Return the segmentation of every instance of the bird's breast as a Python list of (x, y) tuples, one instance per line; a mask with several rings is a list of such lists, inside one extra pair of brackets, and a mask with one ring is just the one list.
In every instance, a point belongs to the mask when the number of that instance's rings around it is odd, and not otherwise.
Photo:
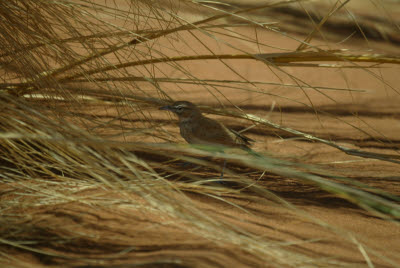
[(190, 121), (185, 121), (183, 120), (179, 122), (180, 132), (181, 136), (189, 143), (194, 143), (193, 137), (194, 139), (193, 127)]

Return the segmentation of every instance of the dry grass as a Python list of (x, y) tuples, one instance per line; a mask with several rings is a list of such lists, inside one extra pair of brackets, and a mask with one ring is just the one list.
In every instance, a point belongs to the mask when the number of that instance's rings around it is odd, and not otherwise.
[[(275, 131), (290, 139), (300, 139), (331, 147), (346, 154), (394, 165), (400, 164), (399, 146), (394, 139), (379, 134), (382, 130), (373, 126), (369, 132), (343, 120), (343, 124), (383, 146), (393, 145), (384, 152), (365, 149), (283, 125), (276, 121), (240, 109), (237, 101), (225, 92), (244, 92), (269, 95), (281, 100), (298, 103), (294, 97), (270, 93), (265, 87), (293, 88), (305, 95), (308, 102), (299, 103), (315, 114), (315, 121), (337, 117), (314, 106), (313, 93), (339, 103), (339, 97), (331, 96), (329, 92), (365, 92), (360, 88), (315, 85), (287, 71), (285, 67), (344, 70), (354, 69), (364, 72), (384, 86), (389, 95), (399, 93), (399, 88), (379, 75), (379, 71), (400, 63), (399, 55), (358, 51), (315, 45), (313, 39), (321, 40), (323, 26), (346, 7), (347, 1), (338, 1), (329, 6), (312, 31), (301, 40), (296, 36), (282, 32), (282, 28), (290, 30), (290, 24), (281, 25), (264, 17), (263, 12), (285, 7), (302, 12), (309, 10), (298, 1), (283, 1), (248, 7), (219, 5), (215, 3), (183, 1), (126, 1), (122, 4), (98, 1), (26, 1), (1, 1), (0, 45), (2, 78), (0, 85), (1, 195), (0, 262), (7, 266), (24, 267), (51, 265), (74, 265), (105, 266), (115, 264), (193, 266), (194, 261), (176, 252), (147, 256), (145, 252), (168, 250), (171, 245), (133, 245), (124, 235), (122, 226), (137, 223), (162, 226), (194, 235), (199, 240), (177, 241), (189, 249), (206, 244), (229, 246), (247, 253), (237, 261), (250, 266), (265, 263), (272, 267), (341, 267), (352, 264), (334, 257), (319, 258), (296, 249), (296, 245), (313, 241), (280, 241), (252, 232), (230, 222), (235, 219), (221, 211), (212, 211), (202, 208), (192, 195), (198, 195), (221, 201), (246, 213), (252, 214), (240, 204), (240, 200), (251, 200), (278, 208), (293, 217), (316, 225), (358, 247), (364, 258), (366, 266), (373, 267), (372, 258), (380, 258), (389, 265), (398, 266), (394, 261), (375, 252), (349, 232), (316, 219), (268, 189), (262, 182), (274, 176), (291, 179), (317, 188), (352, 202), (371, 214), (394, 224), (400, 217), (399, 196), (350, 178), (361, 176), (356, 169), (346, 176), (335, 170), (293, 159), (285, 160), (262, 151), (255, 155), (232, 152), (225, 148), (195, 147), (173, 143), (177, 140), (159, 120), (158, 107), (172, 100), (193, 88), (202, 94), (213, 96), (212, 101), (221, 105), (201, 106), (205, 112), (242, 120), (262, 132)], [(298, 41), (297, 49), (269, 52), (271, 44), (258, 39), (257, 35), (268, 30)], [(236, 79), (219, 79), (190, 71), (192, 64), (204, 63), (208, 60), (217, 61), (225, 72), (233, 73)], [(274, 74), (279, 81), (255, 81), (236, 68), (240, 61), (248, 61)], [(211, 156), (215, 159), (228, 159), (232, 166), (226, 176), (226, 186), (216, 183), (220, 168), (219, 161), (199, 160), (198, 156)], [(139, 239), (156, 236), (153, 229), (144, 227)], [(197, 163), (201, 168), (190, 169), (179, 164), (179, 160)], [(245, 36), (238, 30), (250, 27), (255, 28), (253, 36)], [(392, 37), (399, 31), (386, 26)], [(201, 266), (224, 265), (204, 262)], [(106, 217), (110, 212), (115, 214), (113, 220)], [(382, 0), (378, 5), (384, 10), (385, 4)], [(169, 236), (160, 231), (159, 237)], [(365, 22), (363, 17), (354, 22)], [(353, 116), (362, 123), (362, 117)]]

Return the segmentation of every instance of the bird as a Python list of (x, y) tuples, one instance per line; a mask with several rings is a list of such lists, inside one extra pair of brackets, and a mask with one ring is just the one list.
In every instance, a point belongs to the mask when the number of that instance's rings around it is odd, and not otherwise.
[[(251, 151), (250, 146), (253, 140), (233, 130), (226, 127), (221, 123), (213, 119), (204, 116), (198, 107), (194, 104), (188, 101), (177, 101), (169, 105), (158, 108), (161, 110), (171, 111), (178, 116), (180, 132), (181, 136), (190, 144), (195, 144), (217, 146), (223, 146), (242, 149), (246, 151)], [(223, 173), (226, 165), (226, 161), (225, 159), (221, 175), (221, 179), (223, 177)]]

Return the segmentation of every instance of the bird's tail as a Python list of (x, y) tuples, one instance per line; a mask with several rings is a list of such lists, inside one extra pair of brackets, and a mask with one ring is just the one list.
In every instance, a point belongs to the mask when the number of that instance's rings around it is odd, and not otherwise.
[(261, 157), (263, 156), (259, 153), (253, 150), (249, 147), (246, 145), (242, 145), (241, 148), (242, 149), (249, 153), (251, 155), (257, 157)]

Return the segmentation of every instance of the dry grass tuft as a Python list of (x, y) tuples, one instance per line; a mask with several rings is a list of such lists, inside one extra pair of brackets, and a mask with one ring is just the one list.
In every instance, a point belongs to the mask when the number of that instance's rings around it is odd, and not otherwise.
[[(339, 37), (332, 27), (335, 22), (344, 20), (343, 13), (351, 13), (344, 0), (331, 6), (320, 3), (310, 5), (304, 1), (283, 1), (249, 6), (203, 1), (130, 1), (118, 2), (86, 0), (76, 1), (24, 1), (1, 1), (0, 47), (2, 78), (0, 85), (0, 162), (1, 194), (0, 263), (10, 267), (42, 267), (48, 265), (84, 266), (89, 267), (124, 265), (175, 267), (202, 266), (340, 267), (353, 265), (352, 261), (336, 256), (317, 256), (307, 247), (337, 239), (347, 246), (356, 248), (363, 259), (358, 265), (373, 267), (375, 262), (396, 266), (396, 261), (353, 233), (318, 219), (278, 193), (280, 184), (286, 181), (336, 199), (370, 216), (378, 217), (388, 224), (397, 226), (400, 215), (398, 190), (383, 186), (379, 180), (398, 182), (398, 176), (391, 173), (400, 163), (399, 140), (378, 125), (371, 125), (363, 116), (363, 106), (356, 99), (372, 93), (370, 89), (355, 87), (346, 72), (363, 73), (384, 89), (388, 101), (400, 98), (398, 85), (388, 81), (382, 73), (400, 63), (399, 54), (348, 49), (341, 43), (330, 45)], [(250, 126), (247, 132), (256, 137), (270, 137), (271, 151), (259, 144), (256, 154), (233, 152), (229, 149), (181, 145), (170, 127), (171, 120), (157, 111), (158, 107), (180, 97), (195, 100), (200, 97), (203, 102), (202, 110), (212, 115), (222, 115)], [(265, 219), (275, 216), (289, 221), (305, 223), (327, 233), (328, 238), (304, 236), (294, 240), (283, 233), (267, 233), (273, 229)], [(276, 140), (290, 147), (291, 141), (322, 150), (328, 148), (327, 163), (316, 163), (299, 154), (279, 155), (273, 151)], [(284, 33), (292, 28), (289, 22), (272, 20), (264, 14), (281, 14), (284, 10), (307, 15), (301, 22), (314, 22), (306, 35)], [(295, 72), (296, 68), (318, 72), (334, 72), (345, 81), (344, 85), (314, 84)], [(368, 160), (388, 168), (388, 173), (366, 182), (370, 170), (335, 168), (348, 161), (361, 161), (368, 168)], [(320, 131), (308, 131), (307, 127), (300, 129), (286, 120), (290, 106), (311, 116), (301, 121), (302, 125), (315, 124)], [(349, 22), (362, 24), (361, 31), (350, 38), (370, 40), (375, 25), (366, 25), (364, 17), (354, 19)], [(398, 42), (388, 14), (378, 25), (388, 27), (380, 33), (392, 42)], [(278, 48), (262, 35), (272, 34), (294, 43), (295, 47)], [(230, 160), (224, 184), (218, 183), (221, 159)], [(269, 73), (265, 81), (256, 80), (243, 67), (246, 63), (255, 72)], [(348, 131), (336, 136), (330, 133), (329, 126), (332, 120)], [(219, 73), (214, 75), (200, 69), (211, 62)], [(257, 211), (262, 204), (274, 211), (267, 217)], [(208, 206), (208, 202), (215, 202), (228, 209), (221, 210)], [(263, 102), (241, 109), (257, 97)], [(349, 113), (342, 102), (345, 98), (352, 106)], [(328, 101), (329, 105), (320, 105), (318, 97)], [(196, 167), (183, 166), (183, 162), (196, 163)], [(328, 36), (322, 29), (329, 23)], [(239, 219), (231, 210), (242, 213)], [(323, 6), (314, 14), (312, 8)], [(385, 9), (385, 0), (378, 7)], [(387, 112), (398, 119), (397, 113)], [(342, 109), (346, 116), (336, 113)]]

